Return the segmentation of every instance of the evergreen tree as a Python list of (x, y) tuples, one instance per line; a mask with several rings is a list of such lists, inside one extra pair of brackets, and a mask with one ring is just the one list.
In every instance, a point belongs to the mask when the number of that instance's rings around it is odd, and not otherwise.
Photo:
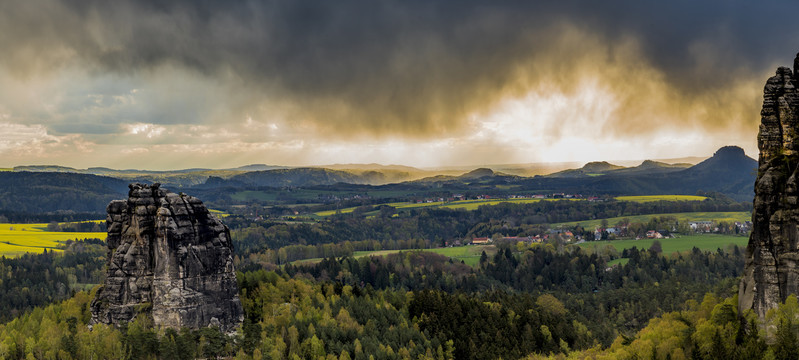
[(781, 360), (794, 360), (799, 358), (799, 344), (797, 344), (797, 339), (792, 330), (792, 319), (788, 318), (780, 318), (779, 324), (777, 328), (775, 344), (773, 346), (773, 351), (776, 359)]

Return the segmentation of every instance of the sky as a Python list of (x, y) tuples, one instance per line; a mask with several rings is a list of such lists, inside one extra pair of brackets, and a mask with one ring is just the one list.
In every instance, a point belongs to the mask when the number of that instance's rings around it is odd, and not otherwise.
[(650, 159), (707, 156), (724, 145), (741, 145), (749, 156), (757, 157), (756, 137), (764, 83), (779, 66), (790, 66), (799, 47), (799, 30), (794, 17), (799, 7), (794, 1), (687, 0), (665, 1), (594, 1), (346, 0), (174, 1), (28, 0), (0, 2), (0, 166), (51, 164), (82, 168), (97, 166), (125, 169), (227, 168), (256, 163), (295, 166), (341, 163), (379, 163), (427, 167), (549, 162)]

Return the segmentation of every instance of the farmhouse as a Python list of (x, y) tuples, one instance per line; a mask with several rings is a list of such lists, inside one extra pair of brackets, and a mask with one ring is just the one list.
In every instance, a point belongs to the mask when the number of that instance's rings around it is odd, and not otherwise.
[(480, 238), (476, 238), (472, 239), (471, 244), (476, 245), (483, 245), (491, 243), (493, 241), (489, 238), (485, 237), (478, 237)]

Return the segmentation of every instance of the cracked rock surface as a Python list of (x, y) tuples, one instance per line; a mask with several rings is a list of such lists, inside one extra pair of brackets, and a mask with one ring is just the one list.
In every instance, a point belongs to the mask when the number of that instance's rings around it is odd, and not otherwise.
[(747, 248), (745, 270), (739, 289), (739, 307), (741, 311), (752, 309), (762, 318), (770, 308), (774, 308), (792, 294), (799, 295), (799, 214), (797, 181), (799, 165), (799, 96), (795, 88), (799, 72), (799, 53), (792, 69), (787, 67), (778, 68), (775, 76), (769, 78), (764, 88), (764, 97), (758, 137), (759, 157), (758, 172), (756, 182), (753, 215), (753, 228)]
[(107, 227), (108, 263), (106, 280), (91, 304), (92, 323), (118, 324), (131, 321), (138, 316), (150, 316), (154, 325), (173, 328), (187, 327), (195, 329), (208, 326), (218, 326), (225, 332), (233, 331), (243, 322), (243, 312), (239, 298), (232, 256), (233, 252), (229, 229), (196, 198), (182, 194), (176, 194), (160, 188), (159, 184), (148, 185), (131, 183), (128, 200), (113, 200), (107, 207)]

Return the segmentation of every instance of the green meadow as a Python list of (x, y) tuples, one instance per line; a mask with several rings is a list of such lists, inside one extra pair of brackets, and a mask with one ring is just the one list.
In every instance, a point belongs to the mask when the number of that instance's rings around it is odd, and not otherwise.
[[(668, 254), (678, 252), (691, 251), (694, 246), (704, 251), (715, 251), (720, 248), (725, 249), (732, 244), (742, 247), (746, 246), (748, 242), (748, 237), (743, 236), (717, 235), (698, 235), (682, 236), (675, 238), (659, 239), (664, 254)], [(620, 252), (625, 249), (636, 247), (639, 249), (648, 249), (656, 239), (641, 239), (639, 240), (621, 240), (597, 241), (585, 242), (578, 245), (581, 247), (587, 249), (610, 245), (617, 249)]]

